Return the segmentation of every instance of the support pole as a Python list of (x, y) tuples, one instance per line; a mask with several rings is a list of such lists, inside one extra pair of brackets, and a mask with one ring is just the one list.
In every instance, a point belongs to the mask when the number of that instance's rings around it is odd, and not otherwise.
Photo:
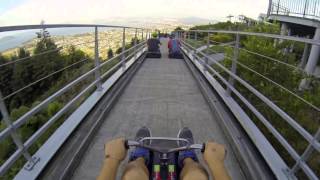
[(271, 15), (272, 7), (272, 0), (269, 0), (269, 5), (267, 13), (267, 17), (269, 17)]
[[(239, 55), (240, 38), (240, 35), (238, 34), (236, 34), (236, 42), (234, 50), (233, 60), (232, 61), (231, 72), (235, 74), (236, 74), (237, 67), (237, 63)], [(229, 83), (232, 87), (234, 84), (234, 79), (231, 75), (229, 78)], [(231, 90), (228, 86), (226, 92), (227, 96), (230, 96), (231, 94)]]
[[(308, 62), (305, 69), (306, 73), (310, 75), (311, 74), (313, 73), (315, 69), (319, 59), (320, 53), (320, 46), (318, 45), (312, 45), (311, 51), (310, 54), (308, 61)], [(313, 40), (318, 41), (320, 40), (320, 27), (316, 30)]]
[[(317, 64), (319, 60), (320, 54), (320, 46), (318, 45), (312, 45), (310, 53), (307, 64), (306, 63), (305, 71), (309, 76), (313, 75), (314, 72), (316, 68)], [(310, 78), (306, 78), (302, 80), (299, 87), (300, 90), (307, 89), (308, 89), (311, 81)], [(313, 40), (318, 41), (320, 40), (320, 28), (319, 26), (316, 30)]]
[(122, 56), (121, 60), (122, 64), (122, 68), (125, 69), (126, 68), (126, 64), (125, 59), (126, 58), (125, 53), (124, 53), (126, 49), (125, 48), (125, 44), (126, 32), (126, 28), (123, 28), (123, 36), (122, 41), (123, 39), (122, 44), (122, 54), (121, 58)]
[[(303, 53), (300, 64), (299, 65), (300, 68), (305, 68), (305, 66), (307, 62), (310, 49), (310, 45), (307, 43), (305, 43), (305, 45)], [(309, 39), (309, 35), (307, 38)]]
[(97, 91), (101, 91), (102, 89), (101, 81), (100, 68), (99, 51), (99, 43), (98, 32), (98, 28), (96, 25), (95, 30), (95, 52), (94, 50), (95, 54), (95, 68), (98, 68), (95, 71), (95, 79), (98, 80), (97, 85), (96, 83)]
[[(287, 36), (288, 34), (288, 27), (287, 23), (283, 23), (281, 24), (281, 28), (280, 35), (283, 36)], [(280, 38), (279, 43), (282, 43), (283, 41), (283, 39), (281, 39)]]

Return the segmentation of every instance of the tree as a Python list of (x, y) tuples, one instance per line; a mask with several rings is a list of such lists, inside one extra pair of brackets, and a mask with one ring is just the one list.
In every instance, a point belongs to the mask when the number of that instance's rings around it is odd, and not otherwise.
[[(37, 56), (32, 59), (33, 61), (33, 74), (32, 81), (35, 81), (48, 75), (62, 68), (64, 64), (64, 63), (55, 43), (50, 37), (49, 35), (44, 35), (46, 36), (40, 36), (38, 43), (36, 44), (36, 48), (34, 49), (33, 54), (42, 54), (41, 56)], [(45, 81), (41, 81), (34, 86), (35, 92), (33, 93), (37, 96), (48, 89), (50, 87), (51, 87), (55, 79), (60, 78), (58, 77), (62, 75), (60, 73), (46, 79)]]
[(109, 48), (107, 53), (108, 59), (110, 59), (114, 57), (113, 50), (110, 48)]
[[(22, 59), (24, 59), (20, 61), (15, 63), (14, 66), (11, 85), (13, 90), (17, 90), (24, 87), (30, 83), (30, 78), (31, 80), (33, 75), (32, 73), (33, 71), (32, 66), (33, 62), (26, 58), (30, 58), (30, 53), (23, 48), (19, 48), (18, 53), (18, 57), (16, 58)], [(29, 96), (26, 96), (32, 94), (33, 89), (34, 88), (30, 87), (26, 89), (25, 89), (19, 93), (14, 96), (13, 97), (10, 102), (10, 109), (17, 108), (15, 107), (20, 107), (21, 105), (30, 103), (31, 98), (26, 98)]]
[(61, 58), (65, 60), (64, 61), (65, 66), (67, 66), (82, 60), (88, 58), (85, 53), (81, 50), (74, 48), (76, 47), (72, 45), (72, 46), (69, 47), (67, 51), (67, 55), (63, 58)]
[[(12, 77), (12, 65), (5, 65), (0, 67), (0, 89), (3, 95), (3, 96), (7, 95), (12, 91), (11, 86), (8, 86), (8, 84), (10, 84)], [(5, 57), (0, 54), (0, 64), (4, 64), (10, 61), (9, 60), (9, 59)]]
[(130, 43), (131, 47), (135, 45), (135, 40), (136, 38), (136, 43), (139, 44), (140, 40), (139, 39), (134, 37), (135, 38), (132, 38)]
[(175, 28), (174, 31), (184, 31), (184, 29), (179, 26)]

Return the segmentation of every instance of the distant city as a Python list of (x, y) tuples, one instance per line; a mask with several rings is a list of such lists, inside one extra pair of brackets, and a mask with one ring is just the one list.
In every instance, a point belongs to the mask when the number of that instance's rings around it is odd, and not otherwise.
[[(213, 20), (192, 17), (187, 18), (178, 19), (172, 18), (151, 18), (140, 20), (133, 18), (122, 18), (112, 19), (108, 21), (100, 20), (94, 24), (122, 25), (130, 26), (135, 27), (143, 27), (153, 29), (157, 29), (166, 32), (170, 32), (178, 26), (186, 29), (195, 25), (200, 24), (207, 24), (217, 22)], [(36, 33), (40, 30), (30, 30), (26, 31), (20, 31), (8, 33), (0, 33), (0, 52), (5, 55), (14, 52), (17, 48), (22, 47), (31, 47), (29, 46), (35, 43), (33, 41), (36, 37)], [(66, 40), (79, 43), (83, 42), (89, 39), (88, 33), (93, 33), (93, 28), (59, 28), (55, 29), (48, 29), (52, 37), (56, 40), (58, 45), (62, 44), (63, 39)], [(107, 38), (110, 48), (114, 49), (120, 46), (121, 34), (122, 32), (114, 30), (115, 29), (102, 29), (101, 31), (105, 32), (109, 31), (109, 35), (113, 38)], [(81, 41), (81, 37), (74, 35), (80, 35), (84, 35)], [(128, 38), (132, 38), (129, 34)]]

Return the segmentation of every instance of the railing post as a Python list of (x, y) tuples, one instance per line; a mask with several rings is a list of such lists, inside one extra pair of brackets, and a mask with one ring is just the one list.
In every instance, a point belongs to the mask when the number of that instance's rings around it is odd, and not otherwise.
[(305, 4), (304, 8), (303, 17), (305, 17), (308, 5), (308, 0), (305, 0)]
[(97, 82), (96, 86), (98, 91), (101, 91), (102, 89), (101, 80), (100, 69), (101, 71), (100, 67), (99, 50), (99, 43), (98, 32), (98, 28), (96, 25), (95, 30), (95, 52), (94, 50), (95, 54), (95, 69), (96, 67), (95, 74), (95, 79), (99, 81)]
[[(205, 51), (207, 56), (209, 56), (210, 41), (210, 32), (208, 32), (207, 40), (206, 51)], [(207, 71), (208, 70), (207, 66), (209, 61), (209, 57), (206, 57), (205, 60), (204, 71)]]
[(37, 157), (32, 157), (25, 147), (21, 139), (14, 128), (13, 127), (12, 122), (10, 118), (9, 113), (4, 102), (2, 93), (0, 90), (0, 111), (2, 115), (3, 120), (7, 127), (11, 129), (10, 135), (18, 149), (22, 150), (23, 155), (28, 162), (24, 167), (26, 170), (31, 171), (35, 165), (40, 159)]
[(277, 16), (279, 14), (280, 2), (280, 0), (278, 0), (277, 9)]
[(137, 59), (137, 49), (138, 51), (137, 44), (137, 29), (135, 29), (135, 34), (134, 41), (134, 45), (135, 49), (134, 47), (135, 51), (134, 49), (135, 53), (135, 59)]
[[(236, 74), (237, 67), (237, 63), (239, 55), (240, 38), (240, 35), (238, 34), (236, 34), (236, 41), (234, 49), (234, 53), (232, 63), (231, 72), (235, 74)], [(232, 87), (234, 84), (234, 79), (231, 75), (229, 78), (229, 83)], [(227, 93), (227, 96), (230, 96), (231, 94), (231, 90), (228, 86), (226, 93)]]
[(198, 38), (197, 37), (197, 32), (195, 30), (194, 34), (195, 32), (195, 38), (194, 38), (196, 42)]
[(144, 31), (142, 29), (141, 40), (142, 42), (144, 38)]
[(125, 44), (126, 32), (126, 28), (123, 28), (123, 32), (122, 45), (122, 57), (121, 55), (122, 68), (125, 69), (126, 67), (125, 57), (126, 59), (125, 54), (126, 53), (124, 53), (126, 49), (125, 48)]
[(145, 36), (145, 40), (149, 39), (147, 38), (149, 37), (147, 37), (149, 32), (147, 31)]

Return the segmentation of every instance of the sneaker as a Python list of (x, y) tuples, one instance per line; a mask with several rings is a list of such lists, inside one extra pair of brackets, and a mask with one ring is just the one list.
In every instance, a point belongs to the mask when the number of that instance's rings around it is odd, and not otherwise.
[[(131, 153), (129, 159), (129, 161), (133, 161), (141, 157), (144, 158), (146, 164), (150, 163), (149, 162), (150, 157), (150, 153), (148, 149), (140, 147), (138, 147), (133, 151)], [(144, 127), (141, 127), (136, 134), (135, 139), (136, 141), (140, 141), (142, 139), (146, 137), (151, 137), (151, 132), (148, 128)], [(150, 145), (151, 143), (151, 141), (149, 140), (147, 141), (145, 141), (145, 145)]]
[[(142, 139), (146, 137), (152, 137), (151, 132), (147, 127), (143, 127), (139, 129), (136, 134), (135, 139), (136, 141), (140, 141)], [(146, 145), (150, 145), (151, 144), (151, 140), (146, 140), (148, 141), (144, 141), (145, 146)]]
[[(184, 151), (180, 151), (179, 153), (178, 160), (178, 164), (181, 169), (183, 167), (183, 163), (184, 159), (189, 158), (193, 159), (194, 161), (198, 162), (198, 160), (196, 154), (194, 150), (186, 150)], [(186, 127), (183, 127), (179, 132), (177, 137), (180, 138), (186, 139), (188, 140), (190, 144), (194, 144), (194, 140), (193, 135), (190, 129)], [(187, 144), (181, 141), (178, 141), (178, 147), (183, 146), (187, 145)]]

